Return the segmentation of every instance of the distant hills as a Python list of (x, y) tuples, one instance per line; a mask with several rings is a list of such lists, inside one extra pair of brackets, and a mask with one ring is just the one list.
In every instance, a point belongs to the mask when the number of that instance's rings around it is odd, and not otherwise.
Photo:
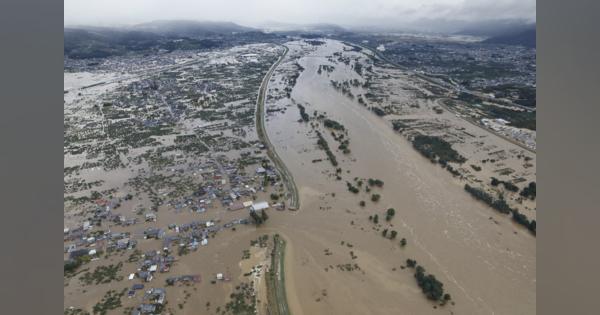
[(497, 20), (474, 22), (463, 25), (460, 29), (453, 32), (453, 33), (457, 34), (477, 36), (488, 37), (494, 37), (518, 32), (530, 29), (535, 28), (535, 23), (528, 21), (516, 19), (504, 19), (502, 20)]
[(505, 34), (500, 35), (489, 38), (483, 41), (483, 43), (498, 44), (515, 45), (519, 45), (527, 47), (536, 48), (536, 31), (535, 27), (528, 29), (510, 32)]
[(69, 58), (78, 59), (100, 58), (131, 53), (149, 53), (163, 50), (167, 51), (193, 49), (197, 50), (275, 40), (282, 37), (276, 34), (268, 34), (256, 29), (243, 26), (228, 22), (206, 22), (175, 20), (171, 21), (157, 21), (119, 28), (93, 27), (64, 27), (64, 55)]
[(134, 30), (152, 32), (158, 34), (172, 36), (182, 36), (191, 37), (217, 35), (230, 35), (234, 33), (253, 32), (259, 31), (260, 30), (243, 26), (230, 22), (197, 21), (182, 20), (160, 20), (139, 24), (130, 28)]
[(123, 54), (127, 51), (143, 51), (156, 46), (158, 42), (163, 38), (159, 35), (147, 32), (122, 30), (109, 28), (64, 28), (64, 54), (69, 57), (78, 59), (95, 58), (101, 58), (113, 55), (119, 55)]
[(536, 47), (536, 24), (519, 20), (501, 20), (497, 21), (491, 21), (472, 24), (455, 33), (457, 34), (488, 37), (482, 43), (514, 45), (519, 45), (527, 47)]
[[(287, 35), (297, 36), (308, 38), (332, 35), (349, 35), (354, 29), (349, 29), (333, 24), (322, 23), (312, 24), (296, 24), (276, 22), (270, 22), (260, 25), (261, 29), (243, 26), (230, 22), (197, 21), (183, 20), (161, 20), (125, 27), (116, 28), (98, 27), (64, 27), (64, 53), (66, 57), (78, 59), (99, 58), (130, 53), (149, 53), (163, 50), (170, 51), (178, 49), (206, 49), (259, 42), (272, 41), (281, 41)], [(421, 22), (436, 28), (446, 28), (446, 34), (457, 34), (488, 37), (483, 43), (497, 44), (518, 45), (529, 47), (535, 47), (536, 37), (535, 24), (528, 24), (522, 21), (505, 20), (471, 24), (427, 20)], [(368, 32), (369, 27), (361, 30)]]
[(345, 28), (334, 24), (326, 23), (300, 24), (287, 23), (271, 21), (269, 22), (263, 23), (260, 27), (265, 30), (271, 32), (276, 32), (292, 34), (308, 33), (325, 35), (328, 34), (336, 34), (348, 32)]

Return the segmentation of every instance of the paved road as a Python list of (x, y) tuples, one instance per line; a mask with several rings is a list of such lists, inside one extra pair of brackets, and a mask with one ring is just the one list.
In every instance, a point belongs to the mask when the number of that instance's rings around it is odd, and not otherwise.
[(278, 155), (268, 137), (265, 127), (265, 100), (268, 83), (274, 71), (284, 58), (288, 52), (288, 48), (284, 46), (285, 52), (281, 55), (279, 59), (269, 70), (262, 81), (257, 100), (256, 119), (256, 127), (259, 140), (264, 143), (267, 148), (267, 154), (272, 161), (282, 177), (282, 179), (290, 196), (290, 203), (288, 208), (291, 210), (296, 210), (300, 208), (300, 203), (298, 190), (291, 173), (284, 163)]

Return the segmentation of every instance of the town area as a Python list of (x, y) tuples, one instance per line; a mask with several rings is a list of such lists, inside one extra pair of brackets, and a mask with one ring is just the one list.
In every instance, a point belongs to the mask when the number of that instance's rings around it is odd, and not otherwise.
[(65, 251), (65, 313), (72, 314), (130, 314), (197, 314), (199, 309), (211, 313), (235, 313), (238, 308), (260, 308), (266, 301), (264, 274), (269, 262), (267, 250), (272, 250), (269, 234), (255, 228), (268, 220), (269, 212), (286, 210), (287, 191), (266, 152), (266, 147), (257, 137), (255, 122), (257, 92), (265, 74), (283, 51), (281, 47), (271, 44), (254, 44), (205, 53), (193, 52), (166, 53), (148, 58), (126, 56), (102, 59), (98, 63), (65, 60), (65, 85), (64, 190), (65, 196), (64, 229)]
[[(432, 68), (428, 55), (416, 54), (425, 64), (407, 67), (405, 49), (422, 49), (399, 41), (373, 42), (373, 37), (286, 36), (262, 43), (244, 43), (207, 49), (162, 50), (151, 54), (133, 53), (97, 58), (64, 58), (64, 314), (387, 314), (399, 308), (410, 314), (535, 314), (536, 184), (535, 108), (515, 94), (491, 96), (485, 87), (516, 82), (501, 78), (477, 79), (454, 78), (456, 68)], [(440, 43), (438, 49), (455, 49), (468, 63), (492, 57), (490, 51), (480, 51), (471, 61), (469, 48)], [(504, 54), (506, 61), (519, 60), (519, 71), (527, 72), (527, 49)], [(534, 86), (531, 75), (519, 75), (519, 84)], [(448, 77), (427, 74), (434, 70)]]

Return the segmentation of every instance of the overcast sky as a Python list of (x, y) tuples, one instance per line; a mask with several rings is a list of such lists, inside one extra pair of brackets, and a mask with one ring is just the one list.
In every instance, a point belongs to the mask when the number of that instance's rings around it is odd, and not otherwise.
[(406, 26), (413, 22), (425, 19), (476, 22), (497, 19), (520, 19), (535, 22), (536, 0), (217, 0), (213, 1), (201, 0), (64, 0), (64, 25), (125, 25), (156, 20), (177, 19), (221, 21), (229, 21), (248, 26), (260, 26), (263, 22), (308, 23), (331, 23), (346, 26), (361, 26), (365, 25)]

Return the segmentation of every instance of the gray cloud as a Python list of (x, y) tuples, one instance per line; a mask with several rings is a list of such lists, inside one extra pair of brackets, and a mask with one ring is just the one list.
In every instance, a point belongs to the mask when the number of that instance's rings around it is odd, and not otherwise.
[(518, 19), (533, 22), (536, 17), (536, 0), (355, 0), (223, 0), (219, 1), (169, 0), (64, 0), (64, 25), (127, 25), (155, 20), (174, 19), (208, 20), (215, 21), (230, 21), (245, 25), (256, 26), (266, 21), (275, 21), (291, 23), (332, 23), (344, 26), (364, 26), (369, 25), (395, 27), (405, 27), (419, 21), (428, 20), (441, 20), (471, 22), (505, 19)]

